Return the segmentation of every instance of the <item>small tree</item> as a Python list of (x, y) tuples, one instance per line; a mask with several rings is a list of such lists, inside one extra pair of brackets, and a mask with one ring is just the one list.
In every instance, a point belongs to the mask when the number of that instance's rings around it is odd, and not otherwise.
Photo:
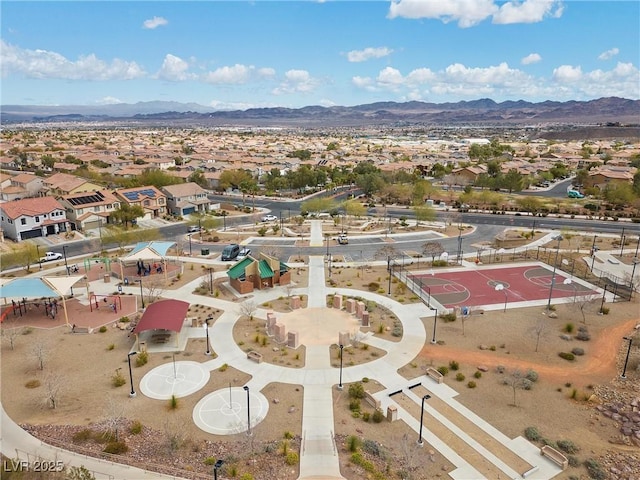
[(45, 396), (45, 402), (51, 409), (55, 409), (59, 403), (61, 394), (64, 388), (66, 382), (64, 377), (59, 372), (49, 372), (44, 377), (43, 383)]
[(23, 333), (24, 329), (20, 327), (15, 327), (15, 320), (5, 320), (3, 326), (0, 330), (0, 333), (4, 339), (8, 342), (12, 350), (14, 350), (16, 338)]
[(251, 300), (247, 300), (240, 304), (240, 310), (241, 314), (249, 318), (249, 320), (253, 320), (255, 314), (257, 309), (257, 306), (255, 302)]
[(517, 406), (516, 398), (516, 394), (517, 390), (528, 389), (531, 387), (531, 380), (527, 379), (525, 374), (519, 370), (516, 369), (507, 376), (505, 377), (504, 382), (512, 388), (513, 394), (513, 401), (512, 405)]
[(125, 410), (124, 403), (115, 401), (113, 397), (109, 396), (107, 399), (103, 415), (103, 423), (106, 429), (105, 433), (109, 438), (113, 437), (116, 442), (119, 441), (119, 430), (125, 419)]
[(538, 351), (540, 340), (544, 333), (546, 328), (546, 319), (542, 318), (536, 324), (533, 329), (533, 333), (536, 339), (535, 352), (537, 353)]
[(51, 350), (49, 344), (44, 341), (40, 339), (34, 342), (31, 347), (30, 352), (30, 356), (34, 358), (37, 362), (38, 368), (40, 370), (44, 370), (44, 366), (49, 356)]
[(595, 294), (580, 297), (574, 296), (574, 306), (580, 311), (583, 320), (583, 324), (586, 324), (586, 312), (592, 310), (596, 306), (600, 296)]
[(438, 257), (444, 253), (444, 248), (441, 243), (437, 242), (426, 242), (422, 247), (422, 251), (425, 256), (431, 256), (433, 262), (435, 261), (435, 257), (438, 256)]

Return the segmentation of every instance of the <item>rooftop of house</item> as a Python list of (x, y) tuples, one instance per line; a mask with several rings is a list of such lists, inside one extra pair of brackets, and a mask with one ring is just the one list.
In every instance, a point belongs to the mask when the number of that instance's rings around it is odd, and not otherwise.
[(7, 202), (0, 204), (0, 208), (4, 211), (8, 218), (15, 219), (24, 216), (32, 216), (41, 215), (45, 213), (49, 213), (55, 210), (64, 210), (64, 208), (55, 198), (48, 196), (44, 197), (30, 198)]
[(195, 182), (188, 182), (180, 184), (170, 185), (163, 187), (163, 191), (169, 195), (176, 198), (185, 197), (193, 195), (206, 195), (207, 192)]

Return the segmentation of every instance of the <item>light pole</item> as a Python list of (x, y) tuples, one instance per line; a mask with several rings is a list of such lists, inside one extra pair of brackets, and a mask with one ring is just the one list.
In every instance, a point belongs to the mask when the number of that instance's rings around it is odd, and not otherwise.
[(67, 258), (66, 251), (67, 246), (66, 245), (62, 247), (63, 249), (64, 260), (66, 271), (67, 276), (70, 276), (69, 269), (67, 262)]
[(224, 463), (224, 461), (220, 459), (216, 461), (214, 465), (214, 480), (218, 480), (218, 475), (217, 473), (219, 468), (221, 468)]
[(251, 436), (251, 432), (250, 413), (250, 391), (249, 387), (245, 385), (243, 388), (246, 392), (247, 398), (247, 417), (248, 431), (248, 435)]
[(624, 364), (623, 371), (621, 377), (622, 379), (626, 379), (626, 369), (628, 364), (628, 360), (630, 355), (630, 352), (633, 338), (631, 337), (623, 337), (623, 339), (628, 340), (628, 347), (626, 356)]
[(390, 264), (391, 259), (389, 255), (387, 260), (388, 280), (388, 295), (391, 295), (391, 275), (392, 277), (391, 262)]
[(621, 235), (620, 245), (621, 244), (620, 256), (622, 257), (624, 248), (625, 237), (624, 233), (625, 229), (623, 226), (622, 230)]
[(37, 252), (39, 267), (40, 271), (42, 268), (42, 263), (39, 249), (39, 245), (37, 244), (36, 243)]
[(605, 301), (605, 297), (607, 292), (607, 288), (608, 286), (606, 283), (604, 289), (603, 294), (602, 301), (601, 301), (600, 314), (604, 314), (603, 310)]
[(421, 410), (420, 423), (419, 434), (419, 438), (417, 443), (419, 446), (423, 446), (422, 431), (423, 426), (424, 410), (424, 406), (425, 400), (427, 400), (431, 398), (431, 396), (427, 394), (422, 397)]
[(330, 236), (327, 232), (327, 234), (325, 234), (326, 242), (326, 255), (328, 259), (329, 257), (329, 246)]
[(640, 260), (636, 255), (633, 260), (633, 265), (630, 282), (630, 292), (629, 301), (631, 301), (631, 297), (633, 296), (634, 288), (634, 279), (636, 267), (639, 262), (640, 264)]
[(558, 256), (560, 243), (564, 238), (560, 235), (554, 238), (558, 241), (557, 245), (556, 254), (554, 262), (554, 266), (552, 276), (549, 292), (549, 296), (547, 306), (547, 311), (551, 310), (551, 302), (553, 290), (555, 282), (557, 263)]
[(431, 308), (430, 306), (430, 309), (434, 311), (433, 331), (433, 334), (431, 342), (432, 344), (436, 344), (436, 332), (437, 320), (437, 316), (438, 312), (436, 308)]
[(211, 354), (210, 348), (209, 333), (209, 323), (213, 318), (210, 314), (205, 320), (206, 341), (206, 350), (205, 355), (210, 356)]
[(210, 294), (213, 295), (213, 267), (209, 267), (208, 270), (209, 270), (210, 282)]
[(343, 351), (344, 345), (342, 344), (339, 345), (340, 351), (340, 372), (338, 389), (341, 390), (343, 389), (342, 380), (343, 357)]
[(136, 392), (134, 390), (131, 362), (131, 357), (137, 354), (139, 352), (133, 351), (135, 352), (130, 352), (127, 357), (128, 357), (128, 365), (130, 377), (131, 390), (128, 397), (132, 398), (136, 396)]
[(140, 286), (140, 290), (141, 302), (142, 309), (146, 308), (145, 307), (143, 292), (142, 285), (142, 279), (136, 279), (136, 282), (138, 282)]
[(223, 231), (226, 231), (226, 219), (227, 213), (224, 209), (221, 213), (221, 214), (223, 218)]
[(495, 291), (503, 291), (505, 296), (505, 300), (503, 312), (506, 312), (508, 297), (508, 292), (504, 284), (500, 283), (495, 286)]
[(189, 255), (192, 256), (192, 234), (190, 234), (188, 235), (189, 241)]

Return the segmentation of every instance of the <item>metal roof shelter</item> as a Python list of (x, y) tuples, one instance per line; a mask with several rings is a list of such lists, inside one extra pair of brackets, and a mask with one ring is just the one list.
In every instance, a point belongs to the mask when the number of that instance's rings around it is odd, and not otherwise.
[(65, 324), (69, 324), (66, 306), (65, 295), (71, 294), (71, 289), (75, 283), (84, 278), (84, 276), (78, 275), (73, 276), (25, 278), (0, 279), (0, 298), (4, 299), (5, 305), (9, 300), (21, 300), (24, 298), (34, 299), (46, 297), (62, 298), (63, 307), (65, 318)]
[(169, 250), (178, 244), (175, 242), (170, 242), (152, 241), (150, 242), (138, 242), (130, 252), (120, 259), (120, 268), (121, 278), (124, 279), (124, 269), (123, 264), (134, 261), (143, 261), (147, 260), (160, 261), (164, 264), (163, 269), (165, 280), (167, 280), (167, 274), (166, 261), (168, 256), (167, 254)]
[(148, 306), (132, 332), (136, 335), (138, 342), (140, 333), (150, 330), (170, 330), (176, 332), (176, 344), (178, 344), (178, 338), (183, 326), (190, 304), (187, 302), (179, 300), (164, 300), (153, 303)]

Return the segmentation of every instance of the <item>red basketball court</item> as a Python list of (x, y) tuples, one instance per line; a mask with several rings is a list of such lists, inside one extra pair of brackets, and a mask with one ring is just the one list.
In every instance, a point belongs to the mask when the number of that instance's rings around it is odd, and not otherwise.
[[(469, 269), (455, 271), (413, 274), (409, 277), (417, 284), (422, 286), (422, 290), (439, 303), (448, 308), (459, 306), (469, 306), (473, 307), (505, 303), (547, 300), (549, 296), (553, 275), (553, 271), (549, 268), (539, 264), (523, 266)], [(570, 277), (563, 272), (556, 270), (555, 279), (552, 294), (553, 299), (599, 294), (596, 290), (578, 283), (573, 277), (570, 282), (564, 283)], [(502, 289), (496, 290), (496, 285), (503, 285)]]

